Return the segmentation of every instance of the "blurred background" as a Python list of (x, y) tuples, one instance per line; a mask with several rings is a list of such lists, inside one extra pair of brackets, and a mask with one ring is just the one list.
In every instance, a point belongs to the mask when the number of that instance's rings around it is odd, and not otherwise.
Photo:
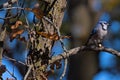
[[(61, 29), (61, 33), (64, 35), (70, 35), (71, 37), (71, 39), (64, 39), (65, 46), (69, 49), (83, 45), (84, 45), (87, 40), (90, 33), (96, 23), (100, 20), (104, 20), (110, 22), (111, 26), (109, 27), (109, 31), (108, 35), (103, 42), (103, 45), (106, 47), (112, 48), (116, 50), (120, 51), (120, 0), (68, 0), (67, 7), (65, 11), (65, 13), (62, 26)], [(120, 61), (119, 57), (116, 56), (108, 53), (109, 52), (98, 52), (86, 51), (84, 52), (80, 52), (76, 55), (70, 57), (69, 60), (68, 68), (67, 73), (64, 79), (65, 80), (119, 80), (120, 78)], [(11, 57), (24, 62), (27, 54), (27, 51), (23, 48), (25, 48), (25, 44), (19, 41), (15, 40), (12, 42), (7, 41), (8, 44), (11, 51), (9, 55)], [(13, 72), (13, 67), (15, 68), (14, 71), (15, 76), (19, 79), (17, 80), (22, 80), (22, 78), (25, 73), (23, 67), (25, 67), (16, 63), (11, 62), (5, 59), (3, 59), (3, 64), (5, 64), (8, 69), (12, 72)], [(59, 41), (57, 41), (54, 46), (52, 50), (55, 54), (53, 55), (57, 55), (63, 52), (63, 49), (62, 49)], [(56, 70), (56, 73), (48, 78), (50, 79), (48, 80), (59, 80), (59, 78), (63, 70), (63, 68), (59, 70)], [(25, 0), (27, 4), (24, 6), (28, 6), (32, 7), (36, 2), (34, 0), (30, 1), (29, 0)], [(27, 17), (30, 23), (32, 22), (31, 19), (33, 15), (33, 13), (31, 12), (27, 12)], [(3, 74), (3, 78), (5, 79), (11, 77), (7, 72)], [(0, 17), (4, 17), (4, 13), (6, 12), (0, 12)], [(1, 4), (7, 1), (8, 0), (0, 0)], [(0, 20), (0, 24), (3, 24), (3, 20)], [(26, 32), (22, 34), (24, 35), (22, 36), (26, 36), (27, 32)], [(19, 47), (21, 46), (21, 43), (23, 47)], [(13, 66), (14, 64), (15, 66), (15, 67)]]
[[(95, 25), (99, 20), (104, 20), (108, 22), (110, 22), (111, 26), (109, 27), (109, 31), (108, 35), (103, 42), (103, 44), (105, 47), (109, 47), (114, 49), (120, 51), (120, 16), (120, 10), (119, 12), (120, 6), (120, 0), (68, 0), (68, 5), (67, 9), (66, 16), (68, 16), (65, 22), (62, 23), (65, 24), (66, 24), (68, 28), (67, 30), (69, 30), (68, 33), (71, 33), (72, 37), (70, 44), (71, 44), (71, 48), (85, 44), (86, 41), (91, 31)], [(119, 80), (120, 78), (120, 59), (117, 57), (106, 52), (96, 52), (86, 51), (82, 53), (78, 53), (77, 55), (71, 57), (70, 60), (68, 74), (67, 80)], [(61, 28), (64, 29), (65, 27)], [(68, 31), (64, 31), (66, 32)]]

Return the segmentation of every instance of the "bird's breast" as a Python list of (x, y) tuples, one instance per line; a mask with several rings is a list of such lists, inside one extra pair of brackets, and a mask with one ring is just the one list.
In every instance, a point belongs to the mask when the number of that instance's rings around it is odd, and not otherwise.
[(107, 35), (107, 30), (100, 30), (98, 33), (99, 38), (102, 39)]

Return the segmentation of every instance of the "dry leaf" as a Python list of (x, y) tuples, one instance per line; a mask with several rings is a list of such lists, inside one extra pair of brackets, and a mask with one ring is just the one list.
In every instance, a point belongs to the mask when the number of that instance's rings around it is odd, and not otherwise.
[(15, 21), (17, 22), (13, 25), (11, 27), (12, 31), (14, 29), (16, 29), (21, 25), (23, 24), (22, 21)]
[(16, 39), (17, 35), (19, 35), (23, 33), (25, 31), (23, 30), (19, 30), (17, 31), (12, 33), (10, 37), (10, 41), (12, 41), (15, 37)]
[(62, 39), (66, 38), (70, 38), (70, 36), (61, 36), (59, 37), (57, 33), (49, 34), (51, 33), (41, 32), (37, 32), (37, 34), (41, 35), (43, 37), (47, 38), (51, 40), (57, 41), (58, 40), (61, 38)]
[(35, 14), (36, 18), (41, 19), (42, 19), (44, 15), (43, 11), (38, 8), (34, 8), (33, 7), (32, 12)]
[(44, 15), (43, 11), (39, 8), (32, 8), (34, 9), (29, 8), (25, 8), (25, 10), (33, 12), (37, 19), (42, 19)]
[(38, 32), (36, 33), (46, 38), (53, 40), (59, 40), (59, 36), (55, 33), (52, 34), (44, 32)]

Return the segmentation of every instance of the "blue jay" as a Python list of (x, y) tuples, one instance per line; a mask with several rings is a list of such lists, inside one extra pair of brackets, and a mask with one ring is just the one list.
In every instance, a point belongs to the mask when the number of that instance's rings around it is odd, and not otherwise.
[(102, 41), (107, 34), (108, 30), (109, 23), (108, 23), (105, 21), (99, 21), (92, 31), (92, 33), (91, 33), (89, 38), (88, 39), (86, 43), (86, 45), (91, 45), (92, 44), (93, 45), (94, 44), (99, 47), (101, 47), (101, 45)]

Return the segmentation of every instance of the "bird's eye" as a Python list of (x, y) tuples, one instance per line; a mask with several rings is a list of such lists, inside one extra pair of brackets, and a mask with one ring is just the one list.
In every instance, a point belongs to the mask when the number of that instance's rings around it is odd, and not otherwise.
[(102, 27), (103, 25), (104, 27), (103, 23), (100, 23)]
[(106, 25), (110, 25), (108, 23), (104, 23)]

